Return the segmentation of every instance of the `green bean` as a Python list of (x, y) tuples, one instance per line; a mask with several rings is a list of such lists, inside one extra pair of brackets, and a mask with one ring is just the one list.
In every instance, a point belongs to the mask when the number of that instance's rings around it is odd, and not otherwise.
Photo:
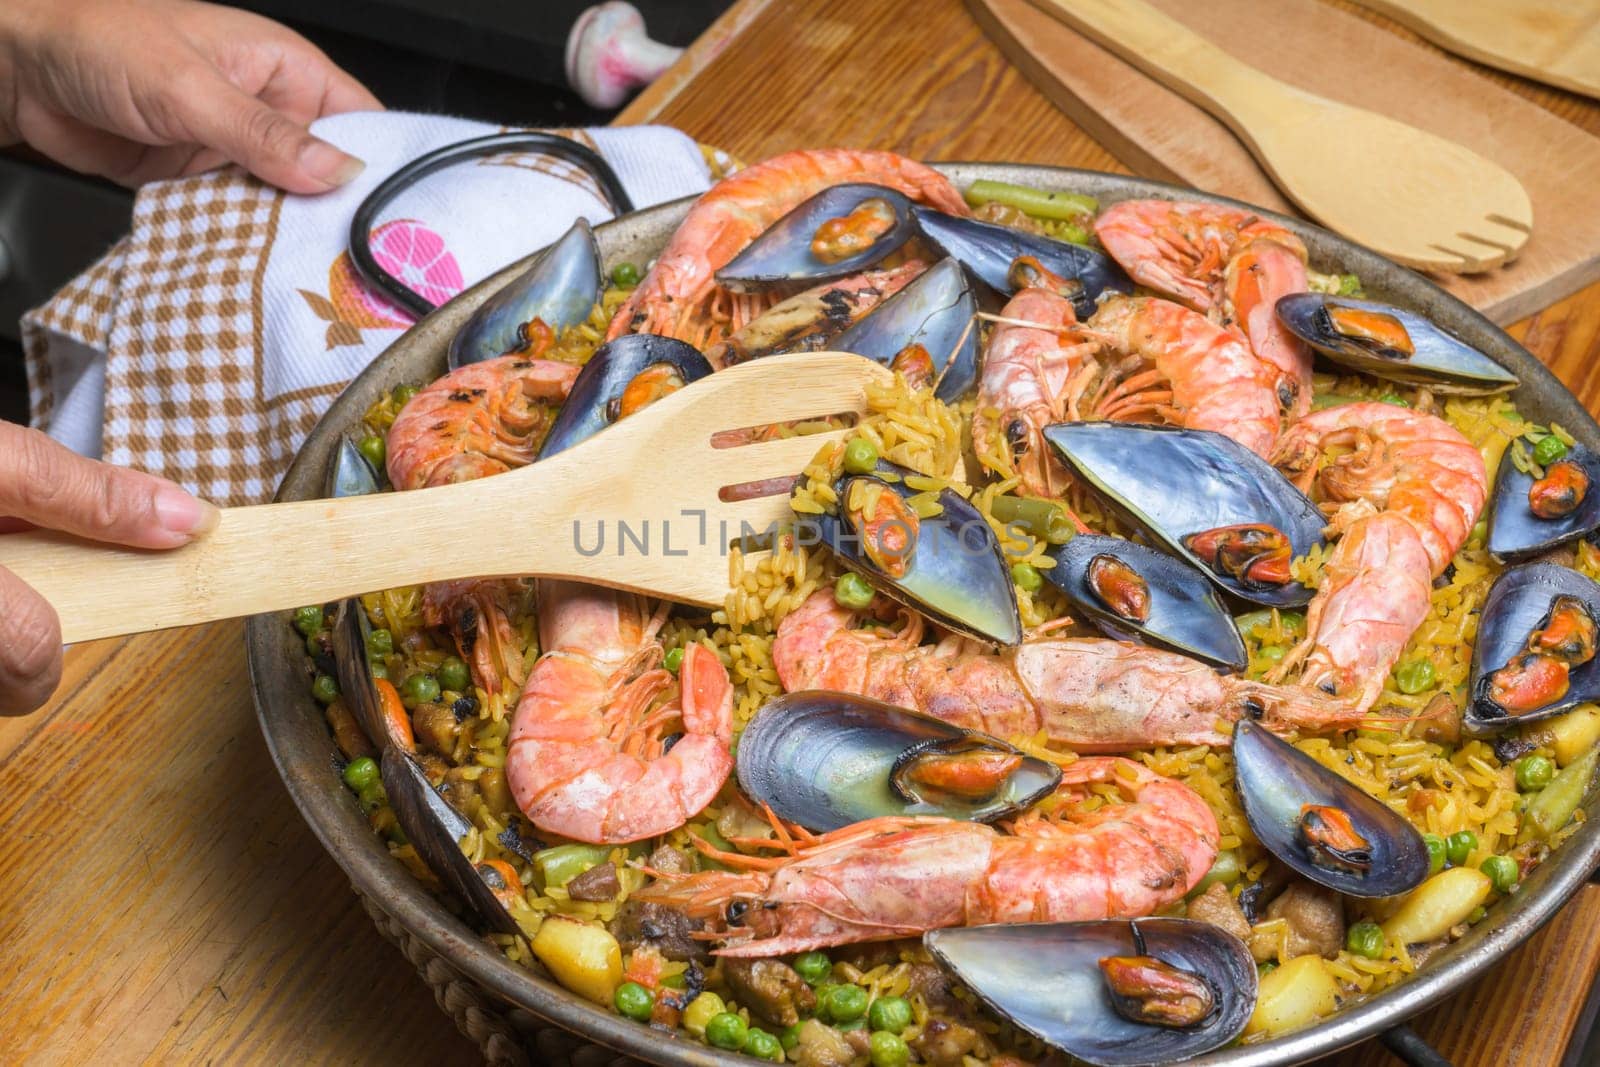
[(1600, 745), (1556, 774), (1546, 788), (1532, 796), (1525, 814), (1523, 833), (1538, 839), (1547, 839), (1567, 824), (1583, 799), (1600, 761)]
[(1019, 562), (1012, 565), (1011, 571), (1014, 582), (1018, 588), (1031, 592), (1037, 592), (1043, 585), (1043, 578), (1038, 569), (1030, 563), (1024, 562)]
[(564, 886), (574, 877), (609, 859), (611, 848), (579, 844), (567, 844), (539, 851), (533, 854), (533, 865), (542, 878), (546, 888)]
[(1201, 895), (1212, 885), (1218, 883), (1230, 886), (1239, 880), (1241, 870), (1237, 854), (1231, 850), (1223, 850), (1218, 853), (1210, 869), (1188, 894), (1186, 898), (1191, 900)]
[(1054, 192), (990, 180), (982, 179), (973, 182), (964, 195), (969, 205), (977, 207), (986, 202), (997, 202), (1020, 210), (1034, 217), (1072, 221), (1082, 216), (1097, 213), (1098, 201), (1090, 196), (1068, 192)]
[(990, 512), (1001, 524), (1020, 526), (1031, 537), (1056, 545), (1068, 543), (1076, 532), (1064, 508), (1055, 502), (1041, 499), (1000, 495), (991, 500)]

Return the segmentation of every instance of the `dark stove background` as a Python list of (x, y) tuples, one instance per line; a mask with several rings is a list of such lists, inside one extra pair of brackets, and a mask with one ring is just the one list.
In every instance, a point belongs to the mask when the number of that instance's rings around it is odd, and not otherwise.
[[(614, 113), (591, 108), (565, 85), (564, 52), (568, 33), (589, 0), (241, 0), (232, 5), (272, 17), (305, 35), (366, 85), (391, 109), (454, 114), (507, 125), (581, 125), (606, 123)], [(69, 174), (24, 152), (0, 153), (0, 240), (9, 251), (9, 274), (0, 263), (0, 419), (26, 422), (27, 400), (17, 321), (22, 311), (39, 304), (101, 254), (127, 227), (133, 195), (115, 186)], [(664, 43), (686, 47), (732, 0), (632, 0), (644, 15), (649, 36)]]

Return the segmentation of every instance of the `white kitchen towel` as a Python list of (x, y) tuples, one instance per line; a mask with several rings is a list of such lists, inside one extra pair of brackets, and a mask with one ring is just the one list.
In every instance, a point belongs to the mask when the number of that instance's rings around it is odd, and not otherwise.
[[(268, 500), (307, 432), (341, 388), (411, 324), (412, 316), (362, 286), (344, 250), (351, 217), (366, 195), (400, 166), (446, 144), (495, 132), (500, 128), (462, 119), (390, 112), (340, 115), (317, 122), (314, 132), (368, 162), (361, 177), (340, 190), (313, 197), (283, 194), (234, 169), (143, 186), (136, 197), (131, 234), (22, 323), (33, 423), (82, 453), (161, 474), (218, 503), (233, 505)], [(371, 232), (374, 254), (385, 267), (435, 304), (557, 238), (581, 215), (597, 225), (611, 215), (588, 175), (567, 162), (531, 153), (506, 153), (456, 165), (429, 177), (391, 202)], [(712, 174), (700, 145), (665, 126), (558, 130), (596, 149), (612, 166), (638, 208), (702, 192)]]

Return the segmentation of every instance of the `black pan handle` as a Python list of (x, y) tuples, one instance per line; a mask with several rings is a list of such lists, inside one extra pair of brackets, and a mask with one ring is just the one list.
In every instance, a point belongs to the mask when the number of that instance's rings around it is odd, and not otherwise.
[(1382, 1044), (1394, 1055), (1410, 1067), (1452, 1067), (1450, 1061), (1431, 1046), (1409, 1026), (1402, 1024), (1384, 1032), (1378, 1037)]
[(604, 158), (587, 146), (560, 135), (538, 132), (515, 132), (475, 138), (447, 145), (421, 156), (397, 170), (368, 195), (354, 213), (348, 237), (348, 251), (357, 274), (367, 284), (419, 318), (435, 310), (435, 305), (386, 271), (372, 255), (369, 237), (375, 217), (390, 201), (431, 174), (461, 162), (509, 151), (537, 151), (572, 163), (593, 178), (615, 216), (634, 211), (634, 205), (615, 172)]

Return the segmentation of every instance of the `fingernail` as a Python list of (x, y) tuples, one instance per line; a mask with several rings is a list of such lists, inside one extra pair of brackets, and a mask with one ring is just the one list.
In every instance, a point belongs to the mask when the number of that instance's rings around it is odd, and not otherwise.
[(363, 172), (366, 166), (365, 162), (324, 141), (311, 139), (300, 152), (299, 163), (311, 176), (333, 187), (343, 186), (353, 180)]
[(191, 495), (176, 486), (160, 488), (156, 494), (154, 503), (156, 514), (163, 528), (172, 533), (189, 537), (199, 536), (213, 529), (220, 520), (220, 511), (215, 505)]

